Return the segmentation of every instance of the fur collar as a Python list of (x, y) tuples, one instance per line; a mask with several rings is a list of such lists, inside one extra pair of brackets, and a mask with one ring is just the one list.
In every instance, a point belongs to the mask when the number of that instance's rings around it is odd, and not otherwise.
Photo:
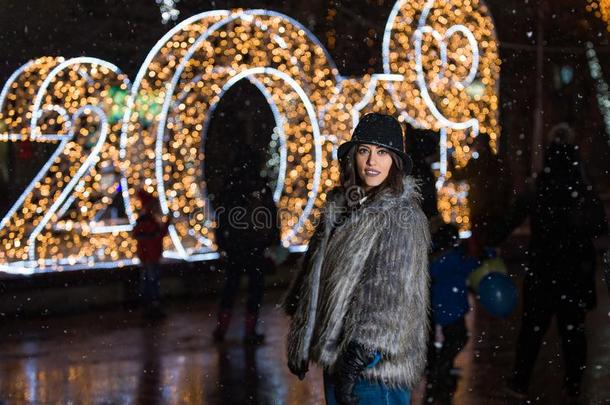
[(381, 363), (364, 374), (368, 379), (381, 381), (390, 386), (413, 386), (422, 374), (427, 342), (428, 279), (427, 258), (429, 242), (428, 223), (419, 205), (420, 195), (417, 183), (411, 176), (404, 176), (404, 192), (396, 196), (387, 189), (364, 201), (360, 207), (348, 213), (346, 201), (350, 194), (339, 186), (329, 192), (324, 212), (324, 221), (319, 225), (310, 245), (300, 279), (291, 289), (296, 299), (288, 340), (288, 360), (294, 364), (311, 360), (330, 370), (349, 342), (355, 340), (374, 350), (382, 350), (384, 358)]
[[(411, 176), (403, 176), (403, 190), (401, 194), (397, 195), (390, 190), (386, 189), (366, 199), (362, 204), (360, 208), (373, 211), (387, 211), (400, 207), (404, 208), (414, 204), (419, 205), (422, 199), (420, 191), (420, 184)], [(327, 197), (326, 216), (330, 226), (334, 226), (336, 222), (342, 215), (348, 211), (347, 202), (347, 198), (359, 198), (356, 192), (346, 191), (342, 186), (338, 186), (327, 192)]]

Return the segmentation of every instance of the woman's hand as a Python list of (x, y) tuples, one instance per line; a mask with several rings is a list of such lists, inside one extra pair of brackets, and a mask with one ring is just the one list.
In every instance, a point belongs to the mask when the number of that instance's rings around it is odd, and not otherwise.
[(344, 405), (356, 405), (358, 401), (357, 397), (352, 394), (356, 383), (365, 368), (373, 363), (376, 357), (375, 353), (367, 349), (357, 342), (350, 342), (345, 351), (339, 358), (335, 366), (335, 374), (334, 378), (335, 388), (335, 396), (339, 404)]
[(291, 373), (295, 375), (300, 379), (298, 380), (302, 380), (306, 377), (305, 376), (308, 371), (308, 361), (306, 360), (300, 360), (300, 362), (294, 362), (290, 360), (289, 359), (288, 366), (288, 367)]

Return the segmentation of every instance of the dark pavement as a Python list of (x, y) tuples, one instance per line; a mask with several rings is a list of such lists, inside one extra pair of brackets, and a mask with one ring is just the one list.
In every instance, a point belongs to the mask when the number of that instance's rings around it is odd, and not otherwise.
[[(227, 341), (220, 345), (213, 344), (210, 336), (215, 322), (214, 303), (208, 300), (197, 302), (173, 302), (168, 307), (168, 317), (153, 324), (145, 323), (138, 310), (121, 309), (60, 317), (3, 320), (0, 326), (0, 404), (316, 404), (323, 403), (321, 371), (313, 367), (303, 382), (292, 376), (285, 365), (285, 338), (288, 320), (274, 307), (282, 291), (273, 291), (267, 295), (261, 327), (267, 334), (267, 343), (257, 348), (247, 348), (242, 343), (243, 317), (236, 313)], [(510, 373), (520, 312), (516, 311), (509, 321), (493, 318), (476, 308), (467, 318), (472, 338), (457, 362), (462, 374), (454, 404), (518, 404), (503, 394), (504, 379)], [(599, 305), (587, 318), (589, 351), (589, 358), (584, 385), (583, 404), (610, 404), (610, 301), (601, 281), (598, 285)], [(553, 326), (539, 357), (532, 386), (531, 403), (550, 404), (566, 403), (561, 395), (562, 363), (558, 338)], [(421, 389), (415, 393), (415, 403), (421, 403)]]

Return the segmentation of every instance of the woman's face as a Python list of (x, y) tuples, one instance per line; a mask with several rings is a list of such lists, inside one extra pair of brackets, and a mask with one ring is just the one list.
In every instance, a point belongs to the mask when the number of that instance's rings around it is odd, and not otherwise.
[(356, 147), (356, 165), (357, 171), (366, 191), (383, 183), (388, 176), (392, 163), (392, 158), (390, 152), (387, 148), (382, 147), (371, 144), (358, 144)]

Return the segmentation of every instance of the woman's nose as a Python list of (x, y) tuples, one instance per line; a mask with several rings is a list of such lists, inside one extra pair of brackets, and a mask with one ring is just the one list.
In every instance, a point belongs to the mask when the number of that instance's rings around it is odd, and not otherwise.
[(374, 152), (370, 152), (367, 159), (367, 164), (370, 166), (374, 166), (375, 160), (375, 154)]

